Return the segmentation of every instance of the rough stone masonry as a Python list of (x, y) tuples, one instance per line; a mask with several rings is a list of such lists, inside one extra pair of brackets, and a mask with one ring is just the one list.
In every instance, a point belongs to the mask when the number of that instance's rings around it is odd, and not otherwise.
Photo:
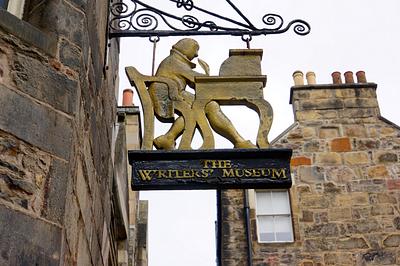
[[(297, 85), (291, 88), (291, 101), (296, 122), (271, 143), (273, 148), (293, 148), (291, 168), (294, 185), (290, 190), (294, 239), (294, 243), (258, 243), (254, 208), (251, 223), (253, 264), (257, 266), (276, 265), (400, 265), (400, 128), (381, 116), (376, 96), (376, 84), (367, 82), (362, 72), (358, 83), (352, 82), (352, 73), (346, 73), (346, 83), (342, 84), (334, 72), (334, 84), (321, 85), (317, 84)], [(236, 191), (226, 191), (223, 195), (223, 265), (245, 265), (247, 256), (243, 219), (243, 193)]]

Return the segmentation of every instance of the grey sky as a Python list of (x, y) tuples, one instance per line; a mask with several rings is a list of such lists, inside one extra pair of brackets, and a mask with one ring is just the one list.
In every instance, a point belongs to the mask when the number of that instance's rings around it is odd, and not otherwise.
[[(318, 84), (331, 83), (331, 72), (336, 71), (342, 72), (364, 70), (368, 81), (378, 83), (377, 93), (382, 116), (400, 125), (400, 112), (398, 106), (400, 85), (400, 38), (398, 33), (400, 26), (400, 1), (396, 0), (375, 1), (371, 0), (309, 0), (299, 1), (291, 0), (269, 1), (261, 0), (233, 1), (254, 24), (263, 28), (261, 17), (267, 13), (276, 13), (281, 15), (286, 23), (293, 19), (301, 18), (310, 23), (312, 29), (310, 34), (302, 37), (294, 34), (292, 30), (280, 35), (254, 37), (250, 47), (265, 49), (262, 64), (263, 73), (269, 77), (264, 92), (265, 98), (270, 102), (274, 110), (274, 120), (270, 136), (271, 140), (293, 123), (292, 107), (289, 103), (290, 88), (293, 84), (292, 73), (296, 70), (316, 72)], [(149, 234), (150, 266), (175, 265), (215, 265), (214, 221), (215, 203), (215, 193), (211, 191), (203, 192), (185, 191), (183, 192), (150, 192), (142, 193), (142, 198), (150, 199)], [(133, 65), (146, 75), (151, 73), (152, 46), (148, 39), (131, 38), (122, 40), (120, 62), (120, 90), (130, 87), (124, 73), (124, 66)], [(192, 37), (200, 43), (199, 57), (209, 63), (212, 75), (217, 75), (220, 65), (228, 56), (229, 48), (246, 48), (240, 37), (219, 36), (217, 37)], [(242, 106), (223, 108), (243, 136), (254, 141), (258, 125), (258, 117), (254, 112)], [(223, 0), (193, 0), (196, 5), (239, 19)], [(169, 49), (179, 38), (162, 38), (158, 45), (156, 60), (157, 64), (169, 54)], [(168, 10), (174, 10), (174, 4), (168, 0), (143, 1), (149, 3), (158, 3)], [(231, 148), (231, 144), (221, 138), (217, 138), (217, 145), (221, 148)], [(161, 134), (170, 126), (158, 124), (156, 133)], [(134, 101), (139, 104), (137, 96)]]

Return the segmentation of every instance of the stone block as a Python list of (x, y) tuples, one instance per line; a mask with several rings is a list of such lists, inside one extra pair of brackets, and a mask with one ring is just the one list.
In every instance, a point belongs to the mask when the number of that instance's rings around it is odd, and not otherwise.
[(299, 156), (297, 157), (293, 157), (292, 156), (291, 161), (290, 163), (291, 167), (296, 167), (302, 165), (311, 165), (311, 159), (305, 156)]
[(367, 174), (369, 178), (377, 178), (388, 177), (389, 175), (389, 173), (385, 165), (376, 165), (367, 168)]
[(323, 168), (316, 166), (301, 166), (303, 167), (299, 167), (298, 172), (299, 178), (301, 182), (313, 184), (311, 183), (323, 183), (324, 181), (324, 173)]
[(70, 159), (69, 158), (72, 136), (72, 123), (70, 119), (42, 105), (38, 104), (27, 98), (5, 87), (0, 84), (0, 106), (2, 106), (2, 116), (0, 116), (0, 129), (12, 133), (19, 138), (34, 145), (43, 150), (53, 154), (66, 160)]
[(346, 137), (347, 138), (339, 138), (333, 139), (330, 143), (330, 150), (333, 152), (347, 152), (352, 150), (351, 147), (350, 139)]
[(353, 169), (347, 166), (341, 165), (342, 166), (335, 167), (328, 169), (327, 170), (327, 179), (337, 182), (347, 183), (353, 180), (356, 180), (360, 178), (356, 171), (356, 169)]
[(329, 99), (334, 98), (334, 90), (330, 89), (313, 89), (309, 91), (309, 99)]
[(383, 244), (386, 247), (400, 247), (400, 234), (393, 234), (388, 236), (384, 239)]
[(354, 124), (355, 125), (344, 125), (344, 132), (345, 136), (350, 137), (362, 138), (366, 138), (367, 136), (367, 132), (366, 128), (362, 125), (358, 125)]
[(319, 138), (324, 139), (336, 138), (337, 137), (340, 135), (339, 128), (337, 127), (321, 127), (319, 130)]
[(346, 206), (350, 206), (365, 205), (369, 204), (369, 200), (368, 193), (362, 192), (351, 192), (353, 193), (346, 194), (342, 194), (336, 195), (335, 201), (334, 201), (336, 206), (341, 207)]
[(365, 108), (378, 107), (378, 103), (376, 98), (352, 98), (348, 99), (344, 99), (344, 106), (348, 108)]
[(302, 100), (299, 104), (299, 110), (316, 110), (335, 109), (339, 109), (343, 108), (343, 101), (340, 99), (331, 98), (329, 99), (317, 99), (311, 100), (313, 99), (307, 100)]
[(82, 63), (81, 53), (80, 49), (76, 46), (70, 43), (66, 40), (62, 40), (60, 46), (60, 61), (65, 65), (78, 72), (81, 70)]
[(345, 253), (341, 252), (339, 253), (325, 253), (324, 256), (324, 261), (326, 265), (355, 265), (354, 255), (351, 253)]
[(337, 242), (337, 248), (343, 250), (361, 249), (365, 249), (368, 248), (368, 244), (366, 242), (364, 238), (355, 237), (351, 237), (353, 238), (339, 239)]
[(300, 199), (300, 206), (304, 207), (307, 209), (325, 209), (329, 207), (330, 203), (329, 204), (329, 199), (326, 197), (318, 195), (305, 195), (301, 198)]
[[(45, 7), (43, 12), (47, 15), (41, 18), (41, 25), (43, 29), (47, 32), (52, 32), (64, 36), (71, 41), (81, 47), (82, 47), (83, 43), (82, 33), (85, 28), (84, 19), (84, 14), (63, 1), (50, 1)], [(93, 27), (90, 31), (95, 31)]]
[(351, 234), (363, 234), (377, 232), (381, 230), (382, 229), (380, 223), (375, 219), (370, 218), (368, 219), (361, 219), (352, 223), (347, 224), (346, 227), (347, 227), (346, 231)]
[(328, 211), (328, 217), (329, 221), (340, 221), (349, 220), (352, 218), (352, 214), (351, 209), (352, 208), (343, 206), (344, 207), (336, 208), (330, 208)]
[(14, 63), (14, 71), (12, 75), (18, 89), (26, 93), (40, 101), (44, 102), (59, 110), (72, 115), (75, 111), (76, 93), (79, 84), (74, 80), (72, 80), (63, 74), (58, 72), (53, 68), (44, 64), (37, 60), (20, 54), (18, 54)]
[(78, 226), (79, 222), (80, 212), (76, 197), (72, 191), (72, 187), (68, 189), (67, 196), (67, 200), (68, 204), (66, 204), (65, 213), (65, 217), (64, 224), (66, 241), (67, 241), (70, 252), (73, 258), (76, 259), (78, 244), (78, 240), (79, 232), (80, 228)]
[(362, 98), (375, 98), (377, 97), (376, 92), (376, 87), (372, 88), (362, 88), (356, 89), (356, 93), (357, 97)]
[(362, 257), (363, 262), (361, 265), (366, 263), (370, 264), (381, 265), (392, 265), (396, 264), (396, 256), (394, 252), (387, 250), (378, 249), (374, 250), (371, 250), (363, 254)]
[(295, 120), (300, 121), (309, 121), (318, 120), (333, 119), (338, 117), (338, 114), (336, 110), (306, 110), (304, 111), (296, 111), (295, 114)]
[(79, 235), (78, 249), (77, 260), (77, 265), (93, 265), (91, 259), (90, 255), (90, 251), (88, 243), (88, 239), (87, 239), (83, 229), (82, 226)]
[(396, 136), (398, 134), (398, 130), (394, 129), (396, 128), (390, 127), (383, 127), (381, 128), (380, 129), (380, 136)]
[(397, 201), (395, 196), (390, 194), (386, 192), (382, 193), (378, 193), (377, 195), (377, 199), (378, 203), (383, 204), (397, 204), (398, 201)]
[(14, 210), (12, 210), (0, 205), (0, 234), (2, 241), (0, 241), (0, 265), (60, 265), (61, 249), (61, 228), (58, 227), (41, 219), (31, 217)]
[(354, 89), (348, 88), (344, 88), (342, 89), (338, 89), (334, 91), (334, 96), (338, 98), (351, 98), (356, 97), (356, 90)]
[(340, 165), (342, 164), (342, 160), (340, 155), (339, 153), (331, 152), (321, 152), (323, 153), (318, 153), (317, 152), (315, 161), (317, 165)]
[(304, 152), (315, 152), (322, 151), (323, 147), (323, 145), (319, 143), (321, 142), (317, 140), (311, 140), (309, 141), (304, 141), (303, 148)]
[(400, 217), (396, 217), (393, 219), (393, 224), (395, 229), (396, 228), (398, 230), (400, 230)]
[(395, 153), (391, 151), (378, 151), (374, 152), (374, 158), (376, 162), (381, 163), (394, 163), (398, 162), (398, 155)]
[(3, 9), (0, 9), (0, 28), (10, 33), (19, 38), (25, 42), (37, 48), (42, 52), (54, 57), (56, 56), (57, 46), (57, 37), (53, 34), (47, 32), (47, 33), (41, 31), (25, 21), (20, 19)]
[(380, 205), (376, 205), (372, 206), (371, 211), (371, 215), (373, 216), (390, 215), (394, 215), (394, 210), (392, 206), (388, 205), (378, 204)]
[(378, 108), (347, 108), (349, 109), (340, 110), (339, 113), (339, 117), (344, 118), (362, 118), (377, 117), (380, 113)]
[(355, 139), (355, 148), (358, 150), (365, 150), (378, 149), (380, 146), (380, 140), (378, 139), (374, 139), (370, 138), (372, 139)]
[(301, 222), (311, 223), (314, 222), (313, 213), (313, 212), (307, 210), (303, 210), (302, 213), (302, 215), (300, 219)]
[(400, 190), (400, 179), (390, 179), (386, 181), (387, 186), (388, 190)]
[(334, 237), (338, 235), (339, 234), (339, 230), (337, 224), (333, 223), (325, 223), (323, 224), (313, 224), (315, 225), (305, 227), (304, 232), (304, 234), (306, 238), (313, 237), (317, 237), (321, 236), (328, 237)]
[(63, 224), (65, 205), (67, 187), (70, 174), (69, 171), (70, 168), (68, 163), (54, 158), (51, 165), (50, 170), (49, 180), (48, 187), (52, 188), (47, 191), (46, 200), (46, 207), (44, 211), (44, 216), (48, 219), (52, 221), (61, 225)]
[(362, 152), (352, 152), (344, 153), (344, 163), (348, 165), (355, 165), (368, 164), (370, 161), (368, 155), (368, 153), (366, 152), (360, 151)]
[(315, 238), (313, 239), (305, 239), (304, 244), (304, 250), (307, 252), (328, 251), (333, 250), (333, 249), (335, 245), (334, 240), (333, 240), (329, 238)]

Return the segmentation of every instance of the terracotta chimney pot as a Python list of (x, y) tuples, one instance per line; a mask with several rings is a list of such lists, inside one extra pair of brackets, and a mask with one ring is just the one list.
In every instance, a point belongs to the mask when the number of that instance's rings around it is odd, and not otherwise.
[(337, 71), (335, 72), (334, 72), (331, 74), (332, 78), (333, 84), (342, 84), (341, 73)]
[(348, 71), (344, 73), (345, 79), (345, 83), (349, 84), (350, 83), (354, 83), (353, 71), (352, 73), (352, 71)]
[(133, 90), (128, 88), (123, 91), (123, 98), (122, 105), (125, 106), (134, 106), (133, 103)]
[(366, 76), (364, 71), (360, 71), (356, 72), (357, 79), (357, 83), (367, 83), (367, 81)]

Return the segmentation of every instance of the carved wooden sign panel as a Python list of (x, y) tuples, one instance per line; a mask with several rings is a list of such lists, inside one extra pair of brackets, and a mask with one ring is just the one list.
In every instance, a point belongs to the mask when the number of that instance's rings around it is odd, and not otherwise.
[(292, 151), (288, 149), (236, 149), (234, 150), (172, 151), (129, 151), (129, 161), (132, 167), (132, 190), (167, 190), (178, 189), (182, 190), (201, 189), (230, 189), (234, 188), (247, 189), (256, 189), (287, 188), (291, 187), (290, 160)]

